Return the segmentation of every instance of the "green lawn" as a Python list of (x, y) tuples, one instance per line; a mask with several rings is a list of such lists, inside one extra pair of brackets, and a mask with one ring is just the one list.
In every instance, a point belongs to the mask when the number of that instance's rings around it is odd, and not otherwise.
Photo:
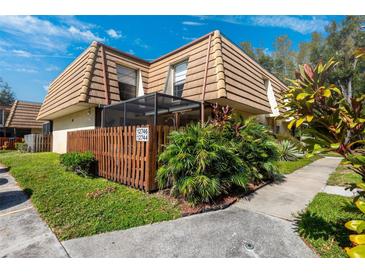
[(344, 165), (339, 165), (336, 169), (329, 177), (327, 183), (328, 185), (341, 186), (346, 186), (350, 184), (354, 184), (362, 182), (361, 181), (361, 176), (356, 173), (348, 168), (348, 166)]
[(162, 198), (136, 190), (99, 178), (83, 178), (71, 172), (66, 172), (59, 162), (59, 156), (54, 153), (27, 153), (9, 152), (0, 154), (0, 162), (10, 168), (10, 172), (14, 176), (21, 186), (31, 197), (33, 203), (42, 217), (49, 225), (58, 237), (63, 240), (121, 229), (125, 229), (133, 227), (176, 218), (180, 217), (180, 207)]
[(351, 203), (352, 199), (336, 195), (332, 195), (324, 193), (317, 194), (304, 213), (300, 214), (297, 221), (298, 231), (301, 236), (314, 248), (321, 257), (329, 257), (333, 258), (344, 257), (348, 257), (342, 248), (351, 246), (348, 238), (349, 232), (344, 226), (346, 222), (352, 219), (365, 219), (365, 215), (363, 214)]
[(307, 165), (320, 158), (320, 156), (313, 156), (315, 157), (307, 158), (301, 158), (295, 161), (279, 161), (275, 163), (277, 164), (279, 171), (279, 173), (284, 174), (289, 174), (300, 168), (301, 168)]

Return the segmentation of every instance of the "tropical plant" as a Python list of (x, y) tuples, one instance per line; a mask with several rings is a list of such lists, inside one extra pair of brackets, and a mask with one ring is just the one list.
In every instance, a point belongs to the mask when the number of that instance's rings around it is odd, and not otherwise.
[[(365, 93), (357, 97), (348, 98), (345, 92), (341, 90), (334, 84), (329, 82), (329, 75), (337, 63), (332, 59), (325, 64), (319, 63), (314, 69), (309, 65), (300, 66), (300, 71), (296, 73), (296, 80), (291, 81), (292, 84), (284, 95), (283, 113), (282, 118), (288, 118), (292, 119), (288, 127), (302, 128), (304, 134), (311, 136), (304, 139), (311, 149), (312, 153), (335, 151), (344, 157), (351, 168), (362, 177), (363, 184), (365, 181), (365, 156), (364, 149), (360, 148), (365, 144), (364, 136), (365, 132)], [(350, 257), (365, 256), (365, 245), (359, 245), (352, 249), (346, 249)], [(354, 200), (356, 205), (364, 203), (365, 191), (359, 191), (357, 196)], [(354, 53), (355, 58), (364, 58), (365, 54), (365, 49), (360, 49)], [(353, 185), (351, 188), (355, 188), (360, 186)]]
[(255, 182), (260, 182), (266, 180), (272, 180), (278, 172), (278, 170), (275, 163), (279, 158), (278, 148), (275, 140), (271, 133), (267, 127), (259, 123), (252, 117), (246, 119), (239, 115), (233, 115), (231, 119), (223, 131), (227, 139), (231, 139), (235, 142), (237, 151), (241, 158), (249, 167), (251, 180)]
[(295, 144), (288, 140), (283, 140), (279, 142), (278, 141), (278, 145), (279, 159), (282, 161), (294, 161), (298, 159), (298, 156), (297, 156), (300, 152), (300, 151)]
[(157, 181), (160, 188), (171, 186), (171, 193), (175, 196), (181, 196), (191, 203), (196, 204), (202, 202), (210, 202), (220, 195), (226, 192), (234, 185), (245, 187), (249, 179), (248, 167), (235, 151), (234, 143), (224, 138), (222, 131), (212, 125), (189, 124), (186, 128), (179, 131), (175, 131), (170, 134), (170, 142), (164, 151), (160, 154), (159, 159), (161, 165), (157, 173)]

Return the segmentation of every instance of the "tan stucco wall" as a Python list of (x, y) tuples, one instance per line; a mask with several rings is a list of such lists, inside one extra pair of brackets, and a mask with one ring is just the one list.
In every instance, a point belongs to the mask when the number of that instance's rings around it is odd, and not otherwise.
[(53, 120), (53, 152), (60, 153), (65, 153), (67, 149), (67, 132), (71, 131), (91, 129), (95, 128), (95, 108), (91, 108), (81, 111)]

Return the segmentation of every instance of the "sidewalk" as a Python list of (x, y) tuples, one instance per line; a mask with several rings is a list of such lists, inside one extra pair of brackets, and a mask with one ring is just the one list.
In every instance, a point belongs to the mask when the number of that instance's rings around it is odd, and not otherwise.
[(329, 157), (320, 159), (290, 174), (286, 175), (284, 181), (265, 186), (242, 200), (235, 204), (237, 207), (255, 212), (272, 216), (291, 221), (294, 220), (296, 213), (306, 208), (307, 204), (313, 199), (316, 194), (324, 189), (326, 185), (328, 177), (336, 168), (342, 159), (340, 158)]
[(0, 167), (0, 253), (0, 257), (68, 257), (66, 252), (56, 237), (45, 223), (39, 216), (28, 197), (19, 187), (16, 183), (13, 177), (9, 174), (5, 168)]

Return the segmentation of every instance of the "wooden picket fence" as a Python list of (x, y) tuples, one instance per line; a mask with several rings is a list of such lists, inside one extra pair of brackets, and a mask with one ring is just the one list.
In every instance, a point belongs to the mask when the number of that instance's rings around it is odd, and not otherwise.
[[(98, 164), (98, 175), (107, 179), (149, 192), (157, 189), (155, 178), (158, 153), (162, 151), (164, 147), (168, 142), (168, 135), (174, 128), (166, 126), (154, 126), (149, 125), (145, 126), (130, 126), (106, 128), (99, 128), (91, 130), (74, 131), (68, 132), (67, 141), (67, 152), (81, 152), (90, 151), (94, 154)], [(136, 129), (141, 127), (148, 128), (149, 132), (149, 137), (147, 141), (136, 141)]]
[(46, 135), (40, 134), (29, 134), (24, 136), (24, 139), (28, 146), (29, 153), (30, 152), (47, 152), (52, 151), (52, 134), (44, 134)]
[(15, 143), (20, 142), (22, 142), (22, 138), (18, 137), (0, 137), (0, 149), (4, 149), (13, 150), (15, 149)]

